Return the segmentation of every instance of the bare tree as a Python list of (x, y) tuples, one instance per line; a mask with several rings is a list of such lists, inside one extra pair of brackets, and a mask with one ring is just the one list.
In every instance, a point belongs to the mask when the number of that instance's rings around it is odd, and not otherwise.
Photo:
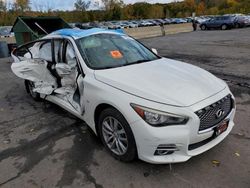
[(6, 3), (4, 1), (0, 0), (0, 11), (6, 12), (5, 11), (7, 10)]
[(16, 0), (16, 3), (17, 9), (23, 12), (24, 11), (30, 10), (30, 0)]
[(74, 5), (76, 10), (79, 11), (85, 11), (90, 7), (91, 3), (91, 1), (77, 0)]
[(120, 7), (124, 5), (124, 4), (123, 0), (102, 0), (102, 2), (104, 5), (105, 10), (111, 10), (115, 7), (119, 6)]

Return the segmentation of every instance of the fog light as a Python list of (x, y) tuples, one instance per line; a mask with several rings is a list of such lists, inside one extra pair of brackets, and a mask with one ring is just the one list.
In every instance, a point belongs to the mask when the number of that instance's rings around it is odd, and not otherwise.
[(175, 151), (178, 151), (178, 149), (176, 145), (174, 144), (162, 144), (158, 146), (154, 154), (155, 155), (160, 156), (173, 154)]

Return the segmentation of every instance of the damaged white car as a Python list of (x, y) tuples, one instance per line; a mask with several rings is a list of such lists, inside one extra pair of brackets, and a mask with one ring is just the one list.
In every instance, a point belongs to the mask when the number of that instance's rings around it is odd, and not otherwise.
[(25, 85), (28, 92), (35, 100), (44, 99), (55, 103), (86, 122), (101, 139), (106, 148), (116, 158), (123, 161), (130, 161), (136, 158), (152, 163), (173, 163), (186, 161), (191, 157), (204, 152), (218, 144), (227, 136), (234, 126), (235, 105), (234, 98), (226, 83), (206, 71), (192, 65), (158, 56), (155, 50), (150, 50), (134, 39), (120, 32), (100, 29), (81, 30), (63, 29), (48, 35), (40, 40), (24, 45), (15, 50), (12, 55), (15, 61), (12, 65), (12, 71), (19, 77), (25, 80)]

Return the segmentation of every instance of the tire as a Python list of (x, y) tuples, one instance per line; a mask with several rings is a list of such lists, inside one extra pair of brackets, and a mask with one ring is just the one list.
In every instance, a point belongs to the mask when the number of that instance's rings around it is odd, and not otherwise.
[(126, 120), (121, 113), (117, 110), (113, 108), (108, 108), (101, 112), (101, 113), (99, 117), (98, 124), (98, 132), (103, 143), (106, 149), (110, 152), (113, 157), (121, 161), (125, 162), (129, 162), (134, 160), (137, 156), (137, 150), (135, 141), (132, 130), (131, 130), (130, 126)]
[(33, 91), (34, 87), (34, 83), (30, 81), (26, 80), (25, 81), (25, 86), (27, 93), (29, 93), (30, 96), (36, 101), (40, 101), (41, 100), (40, 95), (39, 93)]
[(227, 30), (228, 29), (228, 25), (224, 24), (221, 26), (221, 30)]
[(238, 22), (236, 25), (235, 23), (235, 28), (240, 28), (240, 24)]
[(203, 30), (203, 31), (207, 29), (206, 25), (201, 25), (201, 30)]

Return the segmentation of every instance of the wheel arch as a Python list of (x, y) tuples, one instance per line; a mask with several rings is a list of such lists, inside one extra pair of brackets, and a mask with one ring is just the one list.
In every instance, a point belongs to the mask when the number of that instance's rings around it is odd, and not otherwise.
[(98, 136), (99, 136), (98, 127), (98, 123), (99, 117), (101, 112), (108, 108), (113, 108), (119, 111), (118, 109), (111, 105), (107, 103), (102, 103), (98, 105), (97, 105), (94, 112), (94, 119), (95, 127), (95, 131), (97, 135)]

